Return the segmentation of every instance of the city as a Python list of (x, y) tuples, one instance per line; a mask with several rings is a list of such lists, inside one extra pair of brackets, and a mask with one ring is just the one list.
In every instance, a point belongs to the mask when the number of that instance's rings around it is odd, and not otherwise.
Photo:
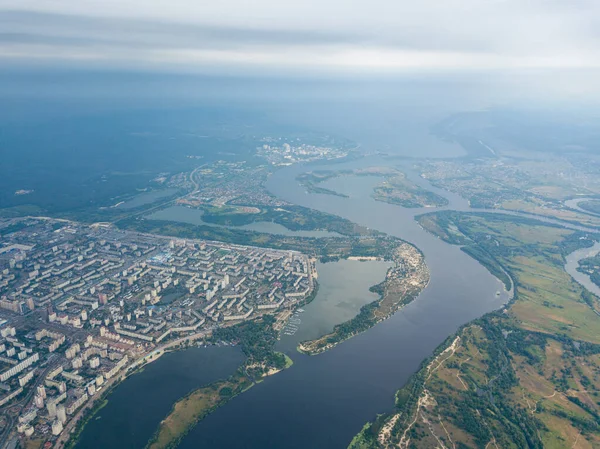
[(283, 322), (295, 307), (311, 296), (315, 287), (315, 261), (298, 252), (273, 250), (196, 240), (177, 239), (117, 230), (109, 225), (86, 225), (61, 220), (27, 218), (16, 220), (6, 220), (0, 224), (2, 243), (0, 250), (0, 363), (0, 387), (3, 391), (0, 403), (8, 417), (3, 424), (2, 443), (15, 431), (27, 438), (47, 438), (46, 447), (59, 447), (60, 436), (69, 432), (102, 391), (170, 348), (208, 337), (214, 329), (254, 319), (266, 313), (274, 314)]

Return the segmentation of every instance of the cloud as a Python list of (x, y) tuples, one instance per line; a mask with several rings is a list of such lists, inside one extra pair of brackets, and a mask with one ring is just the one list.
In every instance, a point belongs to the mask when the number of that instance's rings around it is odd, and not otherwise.
[(143, 0), (63, 0), (0, 0), (0, 61), (57, 63), (62, 62), (94, 63), (105, 66), (164, 68), (175, 70), (191, 70), (212, 67), (344, 72), (452, 71), (545, 68), (597, 68), (600, 64), (600, 35), (594, 25), (600, 18), (600, 2), (589, 0), (444, 0), (372, 0), (368, 2), (353, 0), (304, 0), (300, 2), (282, 2), (278, 0), (226, 0), (218, 2), (200, 2), (189, 0), (151, 1)]

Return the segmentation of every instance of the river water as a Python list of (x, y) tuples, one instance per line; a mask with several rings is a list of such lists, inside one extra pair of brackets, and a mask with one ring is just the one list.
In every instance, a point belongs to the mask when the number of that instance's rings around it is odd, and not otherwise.
[(579, 261), (586, 258), (594, 256), (600, 252), (600, 242), (596, 242), (593, 247), (580, 249), (573, 252), (566, 257), (566, 261), (565, 270), (581, 285), (589, 291), (599, 297), (600, 297), (600, 287), (593, 283), (589, 276), (587, 274), (577, 271), (579, 265)]
[(580, 203), (592, 200), (597, 200), (597, 198), (591, 197), (585, 197), (584, 196), (576, 198), (565, 201), (565, 206), (569, 207), (587, 215), (598, 216), (599, 214), (586, 210), (579, 206)]
[(135, 374), (116, 387), (109, 397), (107, 405), (99, 411), (86, 426), (76, 445), (76, 449), (138, 449), (143, 448), (158, 426), (160, 422), (169, 412), (174, 402), (196, 388), (226, 377), (233, 373), (245, 360), (240, 348), (226, 347), (208, 347), (206, 348), (194, 348), (166, 354), (156, 361), (146, 366), (143, 371)]
[(256, 222), (240, 226), (224, 226), (206, 222), (202, 219), (203, 211), (201, 210), (177, 205), (156, 211), (146, 216), (146, 218), (154, 220), (160, 220), (173, 221), (198, 225), (236, 229), (281, 235), (303, 237), (340, 237), (338, 233), (320, 230), (308, 231), (301, 230), (295, 231), (289, 229), (278, 223), (272, 222)]
[[(268, 182), (268, 189), (279, 197), (293, 203), (341, 216), (362, 225), (397, 236), (414, 244), (424, 253), (431, 275), (430, 283), (420, 296), (388, 320), (322, 354), (312, 357), (297, 353), (294, 349), (298, 341), (320, 335), (351, 316), (365, 303), (373, 299), (367, 291), (368, 287), (382, 280), (387, 266), (383, 263), (342, 262), (319, 265), (321, 290), (316, 299), (295, 317), (297, 330), (283, 336), (277, 347), (293, 358), (294, 366), (262, 382), (204, 419), (184, 439), (180, 448), (259, 449), (345, 448), (364, 423), (393, 407), (394, 393), (445, 338), (452, 334), (460, 325), (501, 307), (509, 300), (510, 293), (504, 291), (502, 284), (477, 262), (462, 252), (459, 247), (447, 244), (422, 229), (413, 217), (433, 209), (409, 209), (372, 200), (372, 188), (382, 180), (374, 176), (344, 176), (329, 180), (322, 186), (346, 194), (348, 198), (318, 194), (309, 194), (294, 180), (297, 175), (309, 170), (357, 168), (394, 163), (379, 159), (364, 159), (342, 164), (321, 166), (290, 166), (276, 172)], [(457, 195), (432, 186), (412, 172), (405, 161), (403, 168), (414, 182), (447, 198), (449, 205), (435, 210), (473, 211), (466, 200)], [(81, 443), (92, 441), (95, 436), (102, 441), (100, 429), (114, 426), (92, 422)], [(534, 217), (543, 221), (591, 232), (595, 230), (549, 219)], [(178, 211), (163, 219), (197, 220)], [(126, 394), (133, 379), (122, 384), (124, 398), (131, 398)], [(115, 442), (114, 448), (143, 447)], [(585, 257), (578, 253), (570, 256), (569, 261)]]
[[(350, 198), (308, 193), (294, 181), (297, 175), (310, 169), (343, 169), (382, 164), (386, 161), (357, 160), (349, 163), (319, 167), (291, 166), (276, 172), (266, 184), (272, 193), (293, 203), (338, 215), (362, 225), (400, 237), (414, 244), (424, 252), (431, 274), (431, 281), (419, 298), (385, 321), (323, 354), (311, 357), (289, 351), (295, 363), (293, 367), (269, 378), (201, 421), (183, 440), (180, 448), (269, 449), (345, 448), (364, 423), (393, 407), (394, 394), (432, 351), (461, 325), (505, 304), (509, 298), (501, 283), (482, 266), (455, 246), (449, 245), (423, 230), (414, 219), (415, 215), (432, 209), (408, 209), (373, 200), (370, 195), (372, 188), (379, 180), (374, 177), (341, 177), (330, 180), (326, 187), (348, 194)], [(469, 206), (464, 199), (432, 188), (449, 199), (448, 209), (463, 209)]]
[(317, 338), (332, 331), (335, 325), (349, 320), (358, 314), (362, 306), (375, 300), (380, 296), (369, 291), (370, 287), (380, 283), (385, 279), (386, 272), (394, 263), (383, 261), (372, 261), (364, 262), (353, 260), (341, 260), (336, 262), (324, 263), (317, 262), (316, 267), (318, 275), (319, 289), (316, 299), (293, 315), (283, 330), (278, 345), (278, 350), (294, 354), (294, 350), (300, 342)]

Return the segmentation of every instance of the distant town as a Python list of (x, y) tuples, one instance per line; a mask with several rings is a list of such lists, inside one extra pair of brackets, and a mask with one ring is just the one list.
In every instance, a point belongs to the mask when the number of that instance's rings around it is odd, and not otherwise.
[(265, 138), (262, 147), (257, 148), (257, 154), (265, 159), (272, 165), (289, 165), (300, 162), (310, 162), (320, 160), (330, 160), (343, 158), (349, 155), (348, 150), (327, 146), (313, 145), (297, 142), (287, 143), (289, 142), (281, 142), (280, 139), (270, 138)]
[(267, 312), (285, 319), (296, 306), (313, 294), (316, 275), (314, 260), (299, 252), (275, 250), (196, 240), (178, 239), (119, 230), (104, 224), (86, 225), (68, 221), (39, 218), (26, 218), (0, 221), (0, 391), (0, 406), (4, 412), (0, 445), (16, 432), (28, 438), (46, 439), (45, 447), (60, 447), (70, 432), (101, 392), (145, 364), (159, 357), (165, 350), (204, 339), (215, 329), (255, 318)]

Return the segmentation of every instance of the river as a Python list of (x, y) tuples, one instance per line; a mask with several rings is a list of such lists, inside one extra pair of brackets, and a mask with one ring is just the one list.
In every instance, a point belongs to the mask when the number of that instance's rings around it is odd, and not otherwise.
[[(482, 266), (455, 246), (449, 245), (423, 230), (414, 219), (416, 215), (432, 209), (408, 209), (373, 200), (370, 195), (372, 187), (378, 180), (373, 177), (340, 177), (329, 181), (327, 187), (347, 193), (349, 198), (318, 194), (309, 194), (293, 179), (306, 170), (356, 168), (374, 164), (368, 160), (359, 160), (343, 164), (305, 167), (300, 165), (287, 167), (276, 172), (269, 180), (267, 186), (278, 197), (296, 204), (341, 216), (357, 223), (408, 240), (424, 252), (431, 274), (431, 281), (419, 298), (385, 321), (323, 354), (311, 357), (289, 351), (295, 363), (293, 367), (269, 378), (201, 421), (183, 440), (180, 448), (265, 449), (345, 448), (364, 423), (393, 407), (394, 394), (438, 345), (464, 323), (503, 306), (510, 298), (500, 282)], [(463, 209), (465, 200), (442, 191), (449, 200), (448, 209)]]
[(576, 281), (590, 292), (600, 297), (600, 288), (592, 282), (589, 275), (578, 271), (579, 261), (586, 258), (594, 256), (600, 252), (600, 242), (595, 242), (594, 246), (577, 250), (568, 255), (566, 259), (565, 269)]
[(364, 262), (352, 260), (341, 260), (336, 262), (322, 263), (317, 262), (316, 267), (318, 275), (319, 289), (317, 296), (312, 302), (293, 315), (283, 330), (277, 349), (286, 352), (294, 354), (294, 350), (300, 342), (317, 338), (332, 331), (335, 325), (350, 320), (359, 313), (361, 307), (377, 299), (378, 295), (369, 291), (370, 286), (378, 284), (384, 280), (388, 269), (393, 266), (393, 263), (384, 261), (372, 261)]
[[(468, 202), (459, 196), (433, 186), (404, 167), (414, 182), (447, 198), (450, 202), (446, 207), (434, 209), (409, 209), (372, 200), (372, 188), (381, 180), (373, 176), (344, 176), (328, 180), (323, 186), (347, 194), (349, 198), (309, 193), (294, 180), (298, 174), (309, 170), (358, 168), (376, 165), (392, 165), (390, 161), (375, 158), (322, 166), (290, 166), (275, 172), (266, 185), (278, 197), (296, 204), (341, 216), (362, 225), (399, 237), (416, 245), (424, 254), (431, 273), (431, 281), (419, 297), (388, 320), (320, 355), (311, 357), (297, 353), (294, 348), (298, 341), (323, 333), (342, 320), (342, 314), (357, 311), (361, 304), (371, 299), (366, 289), (383, 278), (386, 266), (360, 265), (327, 264), (318, 266), (322, 288), (314, 302), (298, 315), (298, 330), (290, 336), (283, 335), (278, 347), (294, 359), (293, 367), (265, 380), (204, 419), (184, 438), (180, 448), (267, 449), (345, 448), (364, 423), (393, 407), (394, 394), (438, 345), (461, 325), (503, 306), (511, 298), (500, 282), (482, 266), (455, 246), (447, 244), (422, 229), (414, 219), (416, 215), (434, 210), (452, 210), (503, 213), (499, 211), (469, 209)], [(591, 232), (595, 230), (550, 219), (532, 217), (543, 221)], [(178, 209), (176, 214), (163, 218), (195, 220), (199, 217), (184, 217)], [(336, 305), (345, 304), (348, 309), (336, 317)], [(133, 447), (125, 444), (110, 447)]]
[(281, 235), (303, 237), (339, 237), (341, 234), (321, 230), (307, 231), (302, 230), (296, 231), (291, 230), (278, 223), (261, 221), (239, 226), (229, 226), (221, 225), (205, 222), (202, 217), (203, 210), (177, 205), (156, 211), (146, 216), (147, 219), (157, 220), (174, 221), (191, 224), (215, 227), (220, 227), (267, 233)]
[(98, 411), (85, 428), (75, 447), (77, 449), (139, 449), (144, 447), (161, 421), (169, 412), (174, 402), (196, 388), (226, 377), (233, 373), (245, 360), (240, 348), (226, 347), (208, 347), (206, 348), (194, 348), (166, 354), (117, 386), (108, 398), (108, 404)]
[(598, 200), (598, 198), (592, 197), (587, 197), (583, 196), (565, 201), (565, 206), (566, 206), (585, 214), (597, 217), (599, 216), (599, 214), (586, 210), (580, 207), (580, 203), (593, 200)]

